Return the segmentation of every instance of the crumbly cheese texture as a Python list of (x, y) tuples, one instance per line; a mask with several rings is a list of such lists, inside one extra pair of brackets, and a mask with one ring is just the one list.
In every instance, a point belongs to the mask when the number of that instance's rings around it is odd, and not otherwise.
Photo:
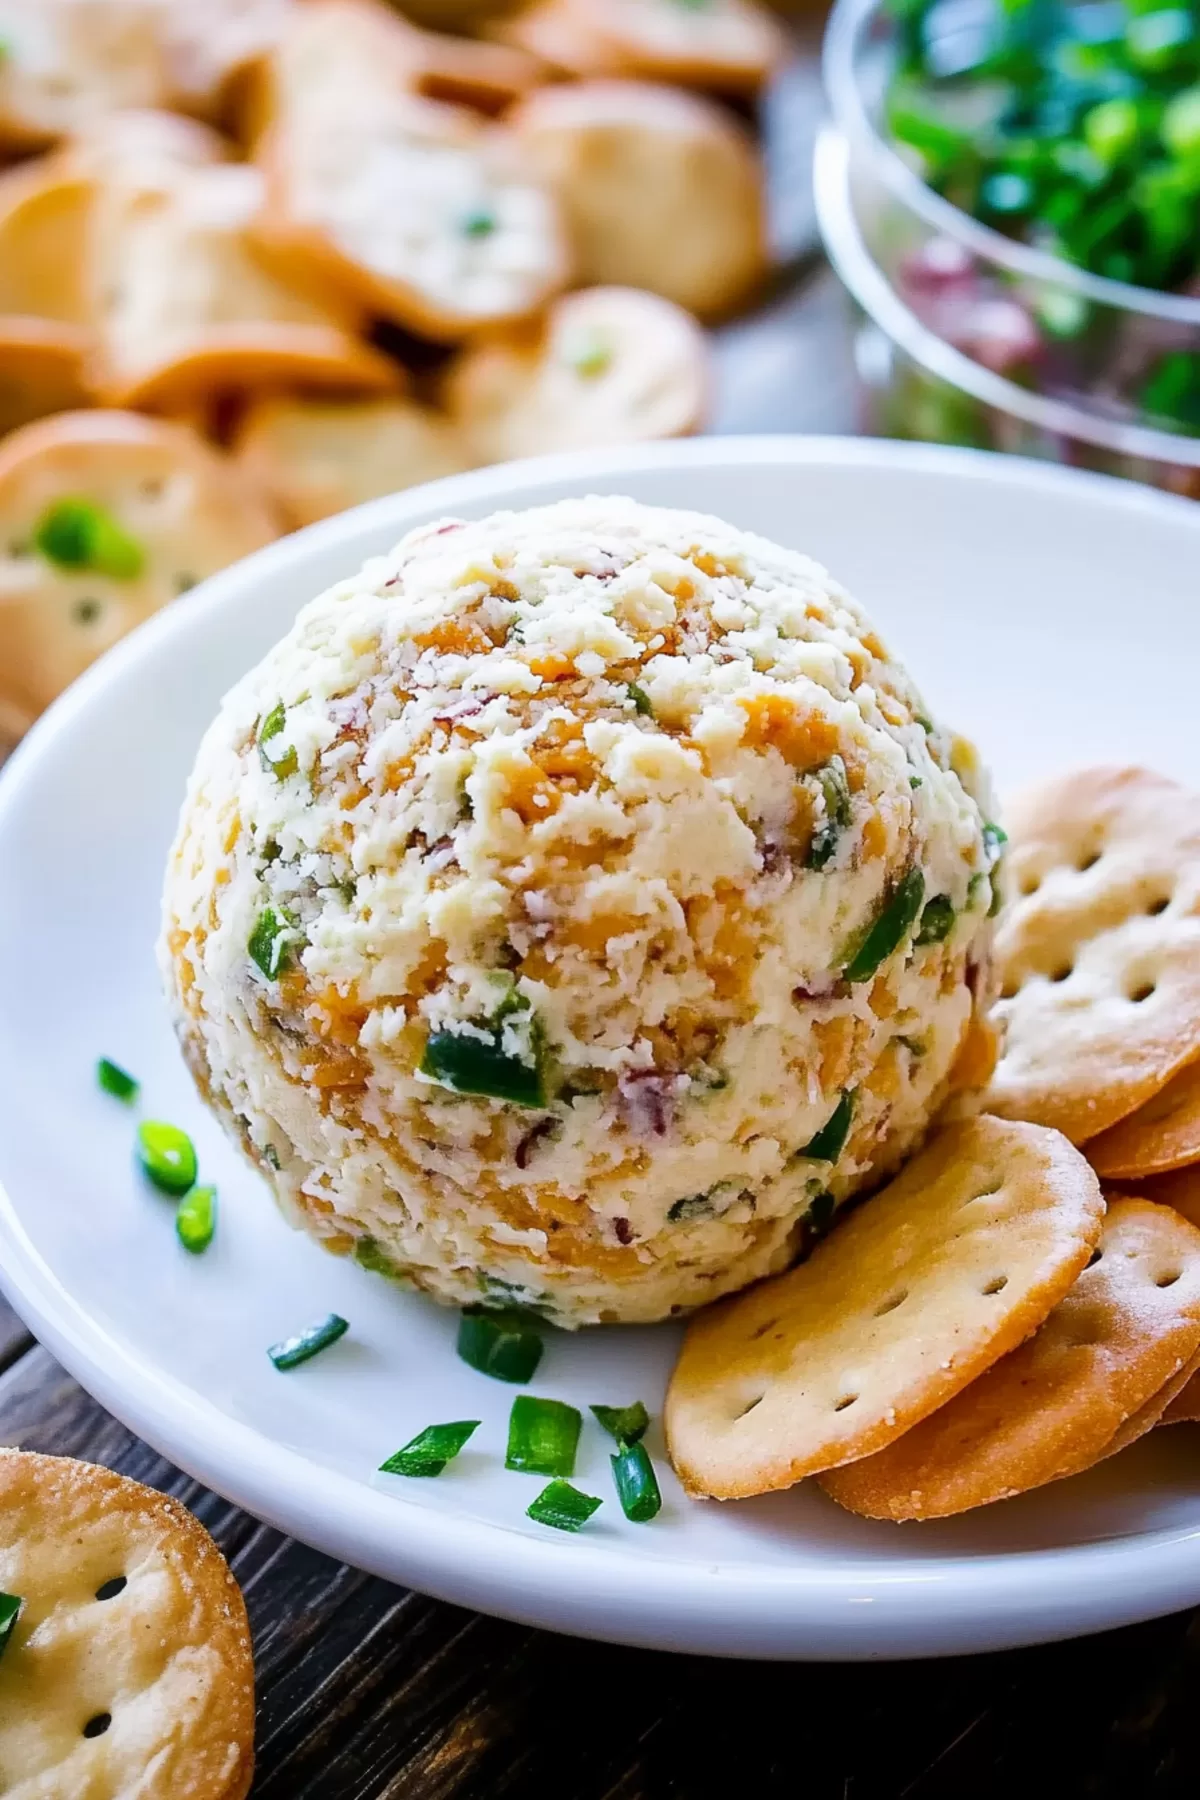
[(515, 1299), (567, 1325), (655, 1319), (689, 1309), (786, 1265), (843, 1200), (884, 1177), (912, 1150), (945, 1100), (979, 1088), (990, 1076), (991, 922), (998, 846), (982, 774), (969, 744), (934, 725), (908, 676), (846, 593), (814, 561), (711, 518), (607, 497), (424, 527), (307, 606), (286, 638), (228, 697), (200, 750), (167, 876), (161, 962), (181, 1039), (198, 1084), (272, 1184), (287, 1213), (335, 1250), (456, 1304)]

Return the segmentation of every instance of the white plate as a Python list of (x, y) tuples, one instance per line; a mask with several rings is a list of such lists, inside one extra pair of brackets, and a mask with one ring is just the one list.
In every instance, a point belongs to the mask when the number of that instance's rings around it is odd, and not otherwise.
[[(1090, 1476), (945, 1524), (898, 1528), (851, 1519), (812, 1488), (731, 1506), (689, 1503), (664, 1472), (665, 1512), (651, 1527), (626, 1524), (612, 1496), (605, 1442), (589, 1425), (576, 1479), (607, 1503), (580, 1537), (559, 1537), (523, 1517), (539, 1482), (501, 1469), (510, 1388), (474, 1373), (454, 1356), (454, 1316), (323, 1253), (290, 1231), (195, 1098), (173, 1045), (151, 960), (161, 870), (193, 750), (224, 689), (284, 631), (300, 602), (423, 519), (604, 490), (717, 512), (823, 558), (866, 602), (940, 710), (979, 739), (1003, 785), (1087, 760), (1135, 758), (1200, 781), (1194, 674), (1200, 665), (1200, 508), (1115, 482), (981, 455), (868, 442), (769, 439), (709, 441), (499, 468), (386, 500), (282, 542), (207, 584), (122, 645), (56, 707), (0, 777), (0, 1187), (0, 1264), (7, 1293), (54, 1353), (108, 1407), (179, 1465), (252, 1512), (339, 1558), (454, 1601), (552, 1628), (654, 1646), (740, 1655), (859, 1658), (981, 1650), (1095, 1630), (1200, 1602), (1200, 1432), (1163, 1431)], [(174, 1239), (170, 1208), (132, 1175), (130, 1115), (94, 1088), (93, 1063), (105, 1053), (143, 1077), (145, 1108), (191, 1129), (224, 1206), (217, 1241), (205, 1258), (188, 1258)], [(534, 1390), (572, 1400), (659, 1404), (676, 1337), (665, 1328), (552, 1336)], [(376, 1477), (375, 1466), (427, 1422), (464, 1417), (484, 1420), (469, 1449), (438, 1481)], [(264, 1346), (335, 1308), (353, 1322), (350, 1337), (290, 1374), (274, 1371)]]

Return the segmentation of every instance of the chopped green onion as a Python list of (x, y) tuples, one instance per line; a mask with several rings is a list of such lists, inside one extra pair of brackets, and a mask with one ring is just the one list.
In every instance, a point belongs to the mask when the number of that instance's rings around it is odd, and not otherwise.
[(582, 1423), (581, 1415), (577, 1409), (561, 1401), (521, 1395), (514, 1400), (510, 1415), (505, 1467), (510, 1470), (565, 1478), (573, 1473)]
[(854, 984), (871, 978), (886, 959), (893, 954), (908, 935), (921, 909), (925, 888), (924, 875), (918, 867), (908, 871), (886, 899), (882, 907), (850, 956), (843, 970), (843, 977)]
[(132, 1103), (136, 1098), (140, 1090), (139, 1082), (118, 1065), (106, 1058), (100, 1058), (96, 1067), (97, 1083), (105, 1093), (126, 1103)]
[(266, 716), (258, 728), (257, 739), (260, 761), (266, 771), (275, 775), (278, 780), (285, 780), (298, 771), (298, 755), (294, 746), (278, 743), (286, 727), (286, 708), (281, 700)]
[(216, 1230), (217, 1196), (215, 1186), (195, 1187), (179, 1201), (175, 1216), (176, 1234), (184, 1248), (194, 1254), (203, 1253), (211, 1244)]
[(804, 1216), (804, 1220), (814, 1238), (820, 1238), (828, 1231), (836, 1209), (836, 1203), (833, 1195), (826, 1191), (818, 1194), (813, 1200)]
[(137, 1161), (146, 1178), (162, 1191), (175, 1196), (183, 1195), (195, 1184), (198, 1168), (197, 1155), (192, 1141), (181, 1129), (161, 1121), (144, 1121), (138, 1126), (136, 1142)]
[(824, 802), (824, 818), (815, 831), (810, 844), (805, 865), (808, 869), (818, 871), (824, 868), (835, 853), (839, 839), (851, 820), (851, 800), (844, 760), (836, 754), (816, 775)]
[(855, 1102), (855, 1090), (846, 1088), (842, 1093), (830, 1117), (798, 1154), (808, 1159), (833, 1163), (838, 1160), (846, 1144), (852, 1124)]
[(247, 945), (248, 955), (264, 975), (272, 981), (290, 967), (293, 961), (295, 949), (306, 941), (293, 916), (283, 907), (268, 906), (260, 914)]
[(620, 1408), (594, 1404), (589, 1408), (600, 1424), (619, 1444), (630, 1445), (640, 1442), (649, 1426), (649, 1415), (643, 1403), (639, 1401)]
[(631, 681), (627, 686), (627, 691), (635, 706), (637, 713), (644, 716), (653, 716), (653, 708), (649, 697), (641, 686)]
[(545, 1347), (540, 1332), (525, 1313), (515, 1308), (492, 1310), (481, 1305), (464, 1309), (460, 1319), (456, 1350), (461, 1359), (480, 1372), (504, 1381), (521, 1384), (530, 1381), (539, 1364)]
[(1008, 843), (1007, 833), (995, 822), (985, 822), (982, 828), (982, 840), (989, 871), (998, 862), (1004, 846)]
[(498, 225), (498, 220), (494, 210), (486, 206), (479, 206), (470, 210), (461, 217), (460, 228), (464, 236), (471, 238), (485, 238), (494, 233)]
[(306, 1362), (342, 1337), (349, 1328), (348, 1321), (331, 1312), (326, 1318), (295, 1335), (270, 1346), (267, 1353), (278, 1370), (289, 1370)]
[(505, 1048), (503, 1029), (493, 1029), (487, 1038), (445, 1030), (430, 1033), (420, 1065), (420, 1073), (457, 1092), (488, 1097), (530, 1108), (543, 1108), (546, 1104), (546, 1091), (540, 1053), (540, 1036), (535, 1025), (532, 1034), (535, 1060), (531, 1062)]
[(643, 1523), (652, 1521), (661, 1510), (662, 1503), (660, 1491), (652, 1463), (642, 1442), (623, 1444), (618, 1454), (610, 1458), (616, 1490), (625, 1516), (632, 1522)]
[(943, 894), (933, 897), (925, 906), (913, 941), (918, 947), (942, 943), (954, 927), (955, 911), (950, 895)]
[(23, 1605), (23, 1598), (0, 1592), (0, 1657), (2, 1657), (10, 1641)]
[(603, 333), (593, 328), (589, 330), (577, 330), (566, 337), (562, 347), (562, 359), (581, 376), (594, 377), (604, 373), (611, 365), (613, 354), (612, 346)]
[(33, 540), (36, 547), (46, 559), (61, 568), (90, 571), (118, 580), (134, 580), (144, 571), (145, 555), (142, 546), (104, 509), (83, 498), (64, 498), (49, 506), (34, 529)]
[(562, 1479), (552, 1481), (527, 1508), (527, 1516), (537, 1522), (555, 1529), (574, 1533), (580, 1530), (602, 1504), (601, 1500), (581, 1492)]
[(449, 1462), (456, 1457), (479, 1426), (479, 1420), (430, 1425), (380, 1465), (380, 1472), (413, 1477), (435, 1477), (441, 1474)]
[(375, 1238), (369, 1236), (365, 1236), (356, 1240), (353, 1251), (353, 1258), (360, 1267), (393, 1280), (405, 1280), (403, 1271), (396, 1264), (382, 1249)]

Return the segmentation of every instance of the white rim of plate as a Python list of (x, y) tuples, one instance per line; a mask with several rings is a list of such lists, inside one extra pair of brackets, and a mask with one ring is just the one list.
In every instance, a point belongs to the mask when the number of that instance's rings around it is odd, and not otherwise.
[[(634, 1645), (758, 1658), (843, 1660), (936, 1654), (1047, 1641), (1171, 1612), (1200, 1600), (1200, 1523), (1059, 1549), (958, 1556), (908, 1567), (864, 1557), (791, 1575), (777, 1564), (666, 1562), (580, 1537), (563, 1541), (416, 1505), (316, 1463), (245, 1424), (146, 1362), (100, 1326), (68, 1292), (28, 1238), (13, 1201), (0, 1184), (0, 1285), (42, 1343), (102, 1405), (184, 1471), (276, 1528), (340, 1560), (436, 1597), (516, 1621)], [(313, 551), (387, 522), (399, 538), (410, 524), (535, 488), (541, 481), (618, 484), (623, 476), (675, 467), (749, 464), (896, 467), (1028, 489), (1093, 489), (1108, 507), (1193, 521), (1200, 541), (1200, 506), (1107, 476), (976, 451), (866, 439), (782, 436), (713, 438), (540, 458), (456, 476), (374, 502), (281, 540), (213, 578), (138, 629), (85, 674), (32, 729), (0, 776), (0, 845), (10, 803), (26, 783), (37, 781), (43, 754), (110, 679), (154, 652), (185, 617), (194, 626), (229, 607), (265, 567), (302, 569)]]

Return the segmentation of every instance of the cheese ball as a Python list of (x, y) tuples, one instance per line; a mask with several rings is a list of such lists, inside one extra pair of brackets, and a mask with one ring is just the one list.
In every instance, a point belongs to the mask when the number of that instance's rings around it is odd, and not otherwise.
[(908, 676), (851, 598), (812, 560), (712, 518), (606, 496), (424, 527), (304, 608), (288, 636), (230, 693), (200, 750), (167, 874), (161, 962), (179, 1036), (200, 1089), (262, 1171), (288, 1215), (327, 1246), (450, 1304), (528, 1305), (564, 1326), (654, 1320), (685, 1311), (789, 1264), (844, 1200), (880, 1181), (912, 1150), (947, 1099), (976, 1091), (991, 1075), (991, 941), (1000, 833), (972, 747), (934, 723)]

